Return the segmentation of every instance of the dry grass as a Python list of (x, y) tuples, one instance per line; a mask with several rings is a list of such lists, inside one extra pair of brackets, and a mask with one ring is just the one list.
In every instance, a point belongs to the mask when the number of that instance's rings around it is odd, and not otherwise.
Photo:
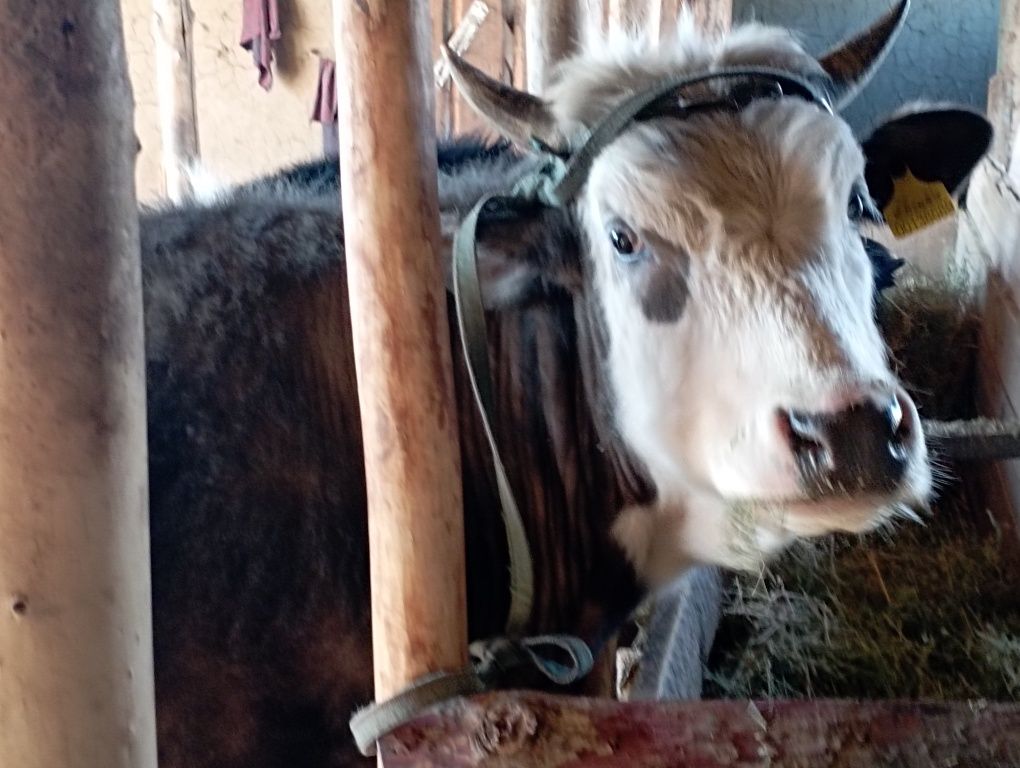
[(935, 520), (927, 526), (912, 525), (860, 539), (844, 537), (798, 547), (762, 575), (735, 578), (707, 673), (707, 697), (832, 697), (1020, 700), (1020, 574), (1003, 560), (1001, 541), (966, 521), (969, 512), (955, 507), (962, 499), (943, 502), (937, 515), (956, 519)]
[(924, 418), (945, 419), (973, 416), (974, 366), (980, 320), (975, 305), (975, 290), (968, 275), (962, 271), (951, 271), (939, 279), (917, 275), (901, 280), (901, 284), (885, 293), (877, 309), (877, 317), (885, 339), (890, 349), (896, 371), (913, 395)]

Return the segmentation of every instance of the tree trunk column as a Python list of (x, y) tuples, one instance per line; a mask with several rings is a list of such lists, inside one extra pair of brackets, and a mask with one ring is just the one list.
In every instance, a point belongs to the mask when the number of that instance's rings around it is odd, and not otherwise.
[(187, 172), (191, 165), (200, 159), (198, 125), (193, 62), (192, 31), (192, 13), (189, 0), (153, 0), (157, 79), (157, 93), (159, 104), (164, 176), (167, 195), (173, 200), (179, 201), (193, 193)]
[(37, 0), (0, 4), (0, 104), (0, 164), (6, 181), (0, 187), (0, 765), (21, 768), (154, 768), (155, 759), (143, 332), (134, 164), (136, 144), (119, 3), (114, 0)]
[(525, 24), (527, 72), (527, 91), (539, 95), (544, 93), (555, 65), (575, 52), (578, 48), (588, 6), (585, 0), (518, 0), (526, 4)]
[[(456, 408), (454, 404), (446, 300), (440, 272), (435, 140), (429, 47), (429, 5), (405, 0), (335, 0), (341, 183), (348, 277), (367, 476), (376, 700), (386, 699), (407, 683), (430, 671), (460, 669), (467, 662), (463, 524)], [(429, 72), (429, 86), (423, 87), (423, 72)]]

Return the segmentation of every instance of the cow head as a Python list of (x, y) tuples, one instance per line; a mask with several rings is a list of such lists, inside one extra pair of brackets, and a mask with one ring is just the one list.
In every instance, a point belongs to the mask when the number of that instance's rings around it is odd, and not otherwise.
[[(655, 484), (656, 504), (622, 511), (615, 533), (643, 576), (654, 583), (695, 561), (750, 568), (793, 537), (869, 529), (911, 505), (924, 505), (931, 491), (931, 474), (917, 408), (890, 369), (887, 351), (874, 319), (872, 268), (858, 229), (888, 201), (894, 179), (908, 167), (915, 176), (957, 189), (989, 145), (990, 129), (984, 118), (958, 108), (916, 111), (897, 117), (860, 144), (840, 117), (805, 99), (758, 99), (739, 111), (710, 111), (681, 119), (670, 116), (634, 123), (600, 153), (569, 215), (523, 205), (510, 237), (483, 247), (488, 294), (495, 303), (526, 294), (528, 286), (558, 284), (597, 312), (605, 334), (601, 377), (611, 403), (616, 430)], [(469, 101), (503, 133), (526, 148), (531, 138), (565, 148), (624, 99), (669, 75), (736, 66), (780, 68), (820, 84), (839, 108), (869, 79), (902, 22), (906, 1), (870, 29), (821, 59), (811, 57), (785, 31), (752, 25), (716, 41), (705, 40), (684, 22), (674, 41), (652, 50), (640, 41), (618, 40), (594, 44), (560, 66), (557, 78), (542, 99), (495, 83), (454, 57), (453, 75)], [(555, 228), (571, 230), (579, 249), (555, 248), (571, 238), (549, 236)], [(520, 244), (544, 242), (541, 259)]]

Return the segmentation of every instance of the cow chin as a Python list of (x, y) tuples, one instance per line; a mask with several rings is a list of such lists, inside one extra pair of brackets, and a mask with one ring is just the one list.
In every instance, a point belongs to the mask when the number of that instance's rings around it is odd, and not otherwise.
[(740, 569), (758, 569), (766, 561), (778, 554), (796, 539), (813, 539), (836, 533), (864, 534), (900, 519), (918, 520), (915, 509), (926, 507), (931, 490), (931, 478), (925, 462), (911, 468), (899, 489), (887, 494), (872, 493), (853, 496), (836, 496), (813, 499), (774, 501), (729, 501), (727, 511), (729, 533), (724, 564)]

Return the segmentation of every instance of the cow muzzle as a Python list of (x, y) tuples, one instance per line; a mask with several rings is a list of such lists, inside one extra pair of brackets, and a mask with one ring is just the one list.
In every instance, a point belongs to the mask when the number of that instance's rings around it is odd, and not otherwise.
[(902, 388), (874, 391), (836, 410), (825, 412), (809, 412), (781, 409), (778, 414), (779, 429), (794, 459), (802, 489), (809, 498), (844, 497), (876, 494), (893, 495), (901, 486), (907, 472), (923, 445), (916, 406)]

